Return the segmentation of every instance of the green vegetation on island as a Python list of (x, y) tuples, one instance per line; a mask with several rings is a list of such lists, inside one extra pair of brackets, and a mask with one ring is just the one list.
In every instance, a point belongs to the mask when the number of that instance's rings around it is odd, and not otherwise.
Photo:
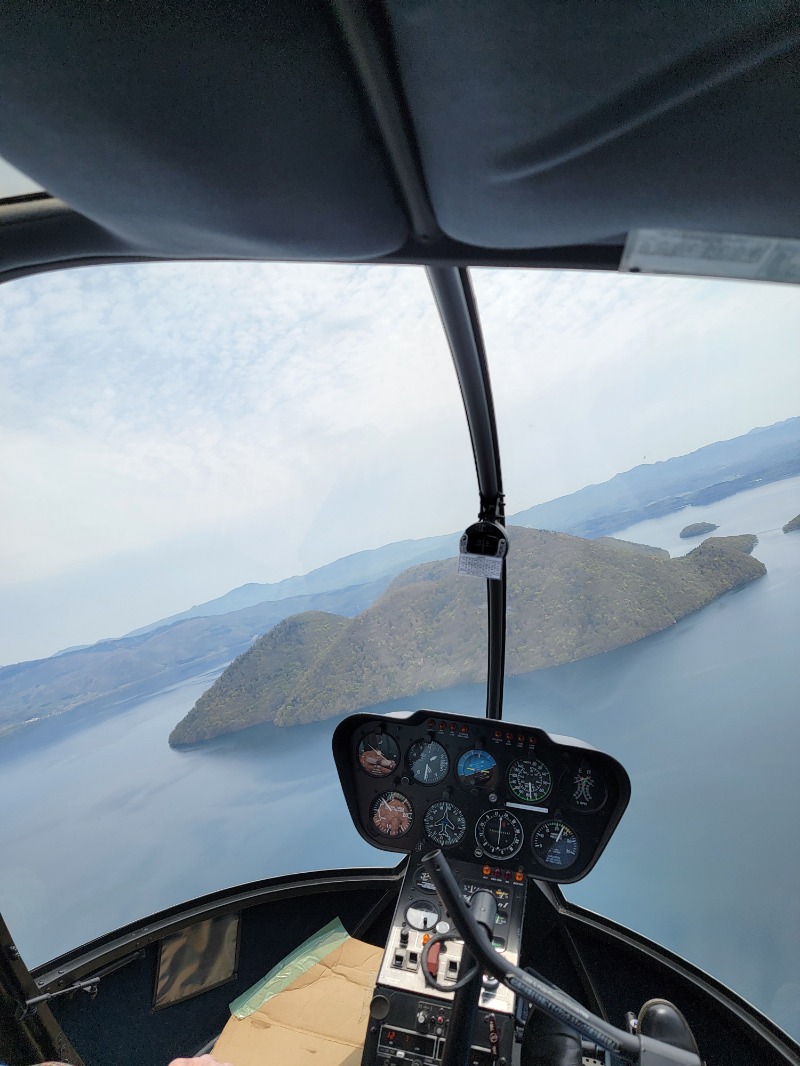
[[(264, 722), (285, 726), (333, 717), (388, 700), (485, 678), (485, 584), (457, 575), (454, 559), (420, 564), (401, 573), (366, 611), (352, 618), (311, 611), (285, 619), (231, 663), (169, 736), (172, 745), (187, 745)], [(518, 674), (598, 654), (657, 633), (723, 594), (766, 574), (766, 567), (748, 554), (756, 543), (756, 537), (709, 538), (682, 558), (671, 559), (667, 553), (611, 540), (591, 541), (564, 534), (515, 527), (510, 531), (511, 553), (509, 561), (507, 674)]]
[(706, 522), (698, 522), (687, 525), (683, 528), (679, 535), (682, 539), (687, 539), (692, 538), (710, 533), (717, 529), (718, 525)]
[(800, 513), (783, 526), (782, 529), (785, 534), (793, 531), (800, 530)]

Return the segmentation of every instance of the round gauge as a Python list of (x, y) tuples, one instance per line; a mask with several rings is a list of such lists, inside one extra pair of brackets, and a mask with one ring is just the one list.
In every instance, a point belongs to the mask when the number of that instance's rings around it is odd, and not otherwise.
[(509, 859), (516, 855), (522, 846), (524, 835), (521, 823), (513, 813), (500, 809), (492, 809), (484, 812), (477, 821), (475, 829), (476, 842), (486, 855), (495, 859)]
[(607, 787), (605, 775), (587, 764), (582, 764), (575, 769), (566, 771), (562, 778), (560, 784), (560, 788), (566, 799), (566, 804), (574, 810), (585, 812), (591, 812), (599, 810), (605, 804), (607, 797)]
[(357, 755), (360, 767), (372, 777), (385, 777), (392, 773), (398, 765), (400, 754), (398, 746), (394, 739), (386, 733), (372, 732), (365, 735), (359, 743)]
[(451, 846), (460, 842), (466, 833), (466, 820), (464, 815), (458, 807), (449, 802), (441, 801), (431, 805), (426, 812), (424, 818), (424, 823), (427, 834), (433, 841), (441, 847)]
[(463, 754), (459, 759), (457, 766), (457, 776), (462, 786), (468, 789), (480, 788), (487, 791), (496, 785), (498, 774), (497, 763), (490, 753), (481, 749), (471, 749)]
[(551, 869), (566, 869), (576, 861), (579, 853), (579, 846), (577, 837), (574, 831), (563, 822), (553, 820), (541, 823), (534, 832), (532, 839), (532, 845), (534, 856), (545, 866)]
[(377, 796), (373, 801), (371, 807), (371, 812), (372, 823), (380, 834), (390, 837), (399, 837), (405, 835), (413, 825), (414, 815), (413, 807), (409, 799), (398, 792), (386, 792)]
[(418, 889), (424, 892), (431, 893), (436, 893), (436, 888), (429, 874), (424, 868), (419, 868), (415, 877), (414, 882)]
[(517, 759), (510, 767), (508, 773), (508, 785), (514, 796), (523, 801), (531, 803), (537, 803), (543, 800), (550, 794), (552, 787), (552, 779), (550, 771), (544, 763), (538, 760)]
[(405, 916), (407, 924), (415, 930), (422, 931), (433, 929), (439, 919), (439, 912), (436, 906), (427, 900), (419, 900), (409, 904)]
[(424, 739), (416, 742), (410, 747), (408, 754), (408, 764), (412, 777), (418, 782), (425, 785), (433, 785), (441, 783), (447, 775), (449, 768), (449, 758), (446, 751), (442, 745), (435, 741)]

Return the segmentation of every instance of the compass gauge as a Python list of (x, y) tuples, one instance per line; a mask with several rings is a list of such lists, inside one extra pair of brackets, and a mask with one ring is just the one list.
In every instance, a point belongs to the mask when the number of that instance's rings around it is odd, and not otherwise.
[(433, 930), (440, 917), (438, 908), (431, 902), (423, 899), (410, 903), (406, 911), (406, 922), (412, 928), (419, 931)]

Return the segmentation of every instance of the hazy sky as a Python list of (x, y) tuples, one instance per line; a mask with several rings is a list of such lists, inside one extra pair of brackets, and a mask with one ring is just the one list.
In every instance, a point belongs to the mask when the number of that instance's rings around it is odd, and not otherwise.
[[(473, 520), (478, 506), (473, 465), (455, 378), (424, 274), (415, 268), (207, 264), (153, 264), (79, 269), (20, 280), (0, 286), (0, 445), (3, 467), (0, 552), (0, 664), (45, 655), (70, 645), (115, 636), (251, 581), (272, 581), (389, 541), (453, 531)], [(800, 288), (606, 275), (481, 271), (475, 277), (495, 389), (509, 512), (563, 494), (642, 462), (654, 462), (800, 413)]]

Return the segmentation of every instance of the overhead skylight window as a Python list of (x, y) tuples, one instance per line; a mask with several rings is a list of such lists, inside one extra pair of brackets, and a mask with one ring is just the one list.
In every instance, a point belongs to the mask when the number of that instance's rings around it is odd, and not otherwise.
[(9, 198), (44, 191), (42, 187), (9, 164), (4, 159), (0, 158), (0, 201)]

